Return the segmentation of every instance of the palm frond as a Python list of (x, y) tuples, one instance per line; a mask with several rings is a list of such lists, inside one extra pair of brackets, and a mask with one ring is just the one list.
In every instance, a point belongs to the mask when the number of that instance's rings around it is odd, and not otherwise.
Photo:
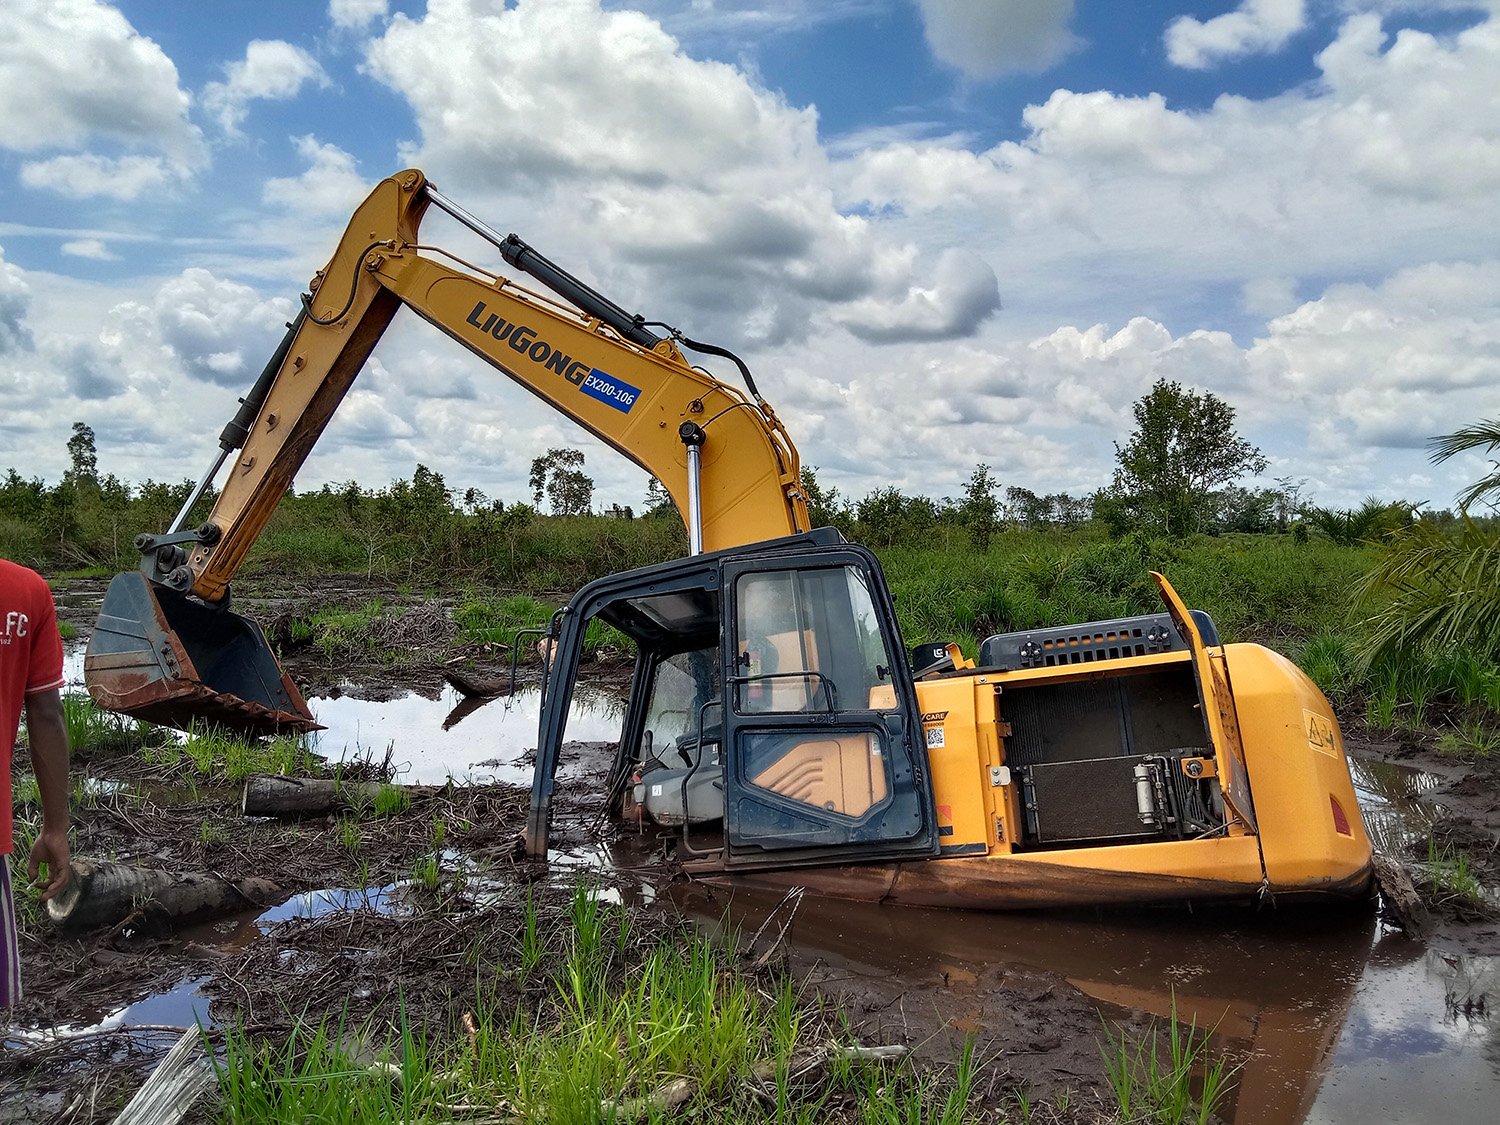
[[(1430, 460), (1436, 464), (1460, 453), (1473, 450), (1481, 450), (1486, 453), (1493, 453), (1500, 448), (1500, 418), (1486, 420), (1430, 440)], [(1457, 500), (1461, 510), (1466, 510), (1490, 493), (1500, 493), (1500, 465), (1493, 462), (1495, 470), (1476, 481), (1458, 495)]]
[(1500, 654), (1500, 530), (1486, 529), (1464, 515), (1456, 530), (1448, 533), (1422, 520), (1401, 531), (1391, 542), (1383, 558), (1364, 580), (1359, 596), (1370, 612), (1363, 622), (1366, 638), (1359, 655), (1366, 668), (1402, 647), (1428, 645), (1440, 648), (1463, 646), (1487, 655)]

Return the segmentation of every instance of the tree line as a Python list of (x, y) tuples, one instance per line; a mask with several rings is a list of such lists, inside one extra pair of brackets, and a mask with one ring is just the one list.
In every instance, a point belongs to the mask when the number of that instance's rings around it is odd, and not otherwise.
[[(957, 497), (935, 498), (884, 485), (854, 499), (819, 481), (817, 466), (804, 466), (803, 485), (815, 525), (834, 525), (852, 539), (877, 547), (927, 544), (940, 532), (945, 545), (960, 531), (975, 549), (986, 551), (993, 537), (1006, 529), (1067, 530), (1090, 526), (1116, 538), (1131, 534), (1181, 540), (1196, 534), (1265, 533), (1321, 534), (1341, 544), (1384, 540), (1411, 525), (1417, 513), (1407, 502), (1370, 499), (1356, 509), (1322, 509), (1304, 496), (1305, 482), (1280, 477), (1273, 487), (1245, 488), (1239, 482), (1266, 469), (1265, 455), (1236, 431), (1234, 409), (1217, 396), (1162, 379), (1132, 406), (1136, 429), (1115, 447), (1115, 469), (1110, 483), (1087, 495), (1037, 492), (1018, 484), (1003, 486), (987, 463), (974, 466)], [(462, 557), (464, 540), (493, 536), (542, 517), (678, 519), (661, 483), (651, 480), (641, 507), (614, 504), (595, 512), (594, 489), (581, 449), (554, 448), (532, 460), (527, 500), (495, 501), (476, 488), (454, 489), (440, 474), (419, 463), (410, 477), (373, 490), (352, 481), (284, 498), (274, 525), (340, 528), (360, 545), (368, 568), (385, 555), (415, 555), (419, 546), (455, 561)], [(190, 481), (129, 484), (110, 474), (100, 476), (95, 434), (85, 422), (76, 422), (67, 444), (69, 467), (55, 486), (10, 469), (0, 483), (0, 552), (36, 562), (71, 567), (127, 565), (134, 534), (164, 530), (191, 490)], [(1458, 519), (1448, 512), (1421, 513), (1438, 527)], [(210, 489), (192, 518), (206, 513), (215, 497)]]

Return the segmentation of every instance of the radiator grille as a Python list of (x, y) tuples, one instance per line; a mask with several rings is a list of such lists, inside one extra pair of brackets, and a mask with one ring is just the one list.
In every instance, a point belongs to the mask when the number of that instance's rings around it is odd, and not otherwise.
[(1036, 843), (1050, 844), (1159, 836), (1162, 830), (1143, 825), (1139, 819), (1134, 770), (1145, 758), (1113, 758), (1035, 765), (1024, 771), (1029, 818)]

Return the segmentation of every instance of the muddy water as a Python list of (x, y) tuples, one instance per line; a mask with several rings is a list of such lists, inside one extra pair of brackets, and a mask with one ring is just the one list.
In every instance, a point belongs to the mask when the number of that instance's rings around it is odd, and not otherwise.
[[(905, 1021), (927, 1020), (933, 1035), (981, 1035), (1005, 1026), (995, 977), (1007, 964), (1057, 973), (1098, 1003), (1167, 1016), (1176, 1007), (1178, 1017), (1215, 1030), (1217, 1044), (1240, 1068), (1223, 1116), (1239, 1125), (1497, 1120), (1500, 1085), (1500, 961), (1430, 947), (1382, 927), (1370, 913), (1237, 913), (1058, 916), (997, 915), (821, 901), (804, 899), (789, 934), (797, 959), (862, 979), (896, 996)], [(459, 698), (451, 692), (435, 700), (416, 696), (379, 703), (346, 698), (310, 700), (326, 730), (318, 736), (317, 750), (334, 758), (390, 752), (409, 782), (440, 782), (446, 778), (529, 783), (539, 701), (534, 692), (494, 702), (454, 721)], [(1394, 853), (1429, 824), (1432, 814), (1414, 800), (1436, 780), (1399, 767), (1356, 762), (1356, 780), (1367, 825), (1381, 849)], [(285, 913), (391, 906), (381, 892), (332, 891), (300, 898), (217, 939), (226, 945), (244, 941)], [(182, 1023), (207, 1014), (191, 979), (110, 1018), (133, 1023)], [(599, 693), (582, 698), (570, 720), (568, 738), (591, 741), (615, 738), (621, 717), (618, 701)], [(729, 918), (750, 933), (774, 902), (744, 893), (729, 900)], [(588, 849), (588, 854), (558, 857), (566, 871), (597, 864), (632, 866), (632, 855)], [(723, 915), (726, 899), (698, 907), (709, 923)]]

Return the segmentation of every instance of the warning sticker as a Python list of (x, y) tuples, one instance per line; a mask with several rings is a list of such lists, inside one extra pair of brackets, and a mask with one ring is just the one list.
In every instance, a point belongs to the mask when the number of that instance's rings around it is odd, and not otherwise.
[(1309, 745), (1314, 750), (1333, 756), (1339, 754), (1337, 736), (1332, 720), (1327, 716), (1304, 709), (1304, 732)]

